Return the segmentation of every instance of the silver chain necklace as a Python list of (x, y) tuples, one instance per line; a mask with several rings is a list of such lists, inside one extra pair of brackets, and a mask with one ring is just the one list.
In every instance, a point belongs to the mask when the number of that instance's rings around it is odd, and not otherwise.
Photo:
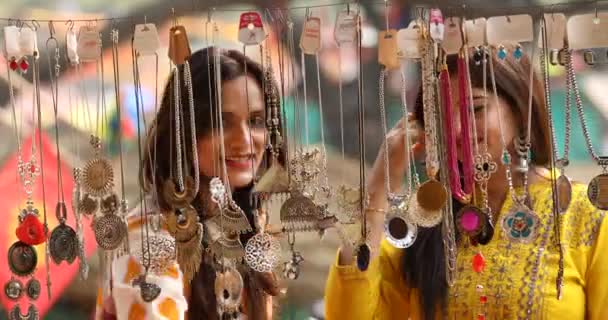
[(601, 210), (608, 210), (608, 156), (601, 156), (597, 154), (592, 143), (591, 138), (585, 117), (583, 107), (583, 105), (577, 80), (573, 65), (572, 50), (567, 51), (567, 68), (568, 76), (575, 98), (576, 107), (588, 151), (592, 158), (598, 165), (602, 167), (602, 174), (598, 175), (591, 180), (588, 186), (587, 193), (590, 202), (597, 208)]

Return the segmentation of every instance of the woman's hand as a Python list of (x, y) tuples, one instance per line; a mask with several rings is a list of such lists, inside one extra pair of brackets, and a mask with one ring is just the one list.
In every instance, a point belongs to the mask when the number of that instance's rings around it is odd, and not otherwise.
[[(384, 214), (388, 208), (386, 184), (386, 174), (385, 170), (386, 162), (385, 154), (388, 148), (388, 160), (390, 187), (390, 192), (395, 193), (400, 192), (402, 188), (402, 181), (407, 169), (409, 162), (409, 153), (405, 149), (406, 130), (410, 130), (409, 135), (418, 141), (412, 145), (412, 150), (416, 157), (422, 153), (423, 147), (421, 140), (424, 136), (417, 127), (413, 127), (407, 124), (414, 121), (413, 115), (409, 114), (406, 121), (405, 117), (400, 120), (388, 133), (385, 140), (380, 149), (369, 176), (367, 183), (367, 190), (369, 198), (369, 202), (366, 213), (367, 223), (369, 230), (368, 243), (372, 249), (372, 256), (379, 250), (373, 250), (378, 248), (382, 239), (384, 230)], [(340, 251), (339, 264), (344, 265), (352, 264), (354, 252), (353, 251), (352, 244), (348, 243), (343, 243)]]

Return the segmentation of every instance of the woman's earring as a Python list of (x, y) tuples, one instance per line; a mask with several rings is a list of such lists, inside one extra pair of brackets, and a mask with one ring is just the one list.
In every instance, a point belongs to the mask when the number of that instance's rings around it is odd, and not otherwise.
[(517, 45), (513, 53), (513, 57), (518, 61), (522, 58), (523, 54), (523, 50), (520, 44), (517, 44)]
[(502, 60), (506, 59), (507, 55), (507, 51), (503, 44), (499, 45), (498, 50), (497, 57), (501, 60)]
[(529, 146), (527, 146), (524, 135), (520, 135), (515, 137), (513, 143), (518, 156), (518, 163), (516, 169), (517, 172), (524, 173), (528, 172), (529, 166), (529, 162), (531, 159)]

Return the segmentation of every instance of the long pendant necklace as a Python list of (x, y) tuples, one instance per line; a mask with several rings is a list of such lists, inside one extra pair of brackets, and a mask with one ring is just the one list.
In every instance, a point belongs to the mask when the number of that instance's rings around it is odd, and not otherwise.
[[(554, 225), (555, 241), (556, 245), (559, 250), (559, 254), (558, 271), (556, 279), (556, 288), (558, 301), (562, 296), (564, 265), (564, 254), (561, 239), (561, 214), (565, 212), (569, 206), (571, 199), (571, 185), (570, 181), (564, 173), (564, 169), (568, 164), (568, 157), (571, 128), (571, 85), (570, 76), (566, 78), (567, 87), (565, 111), (565, 141), (564, 154), (563, 158), (559, 159), (558, 154), (551, 102), (551, 91), (549, 73), (549, 66), (546, 60), (549, 55), (548, 41), (547, 36), (547, 22), (543, 16), (541, 23), (541, 34), (543, 47), (543, 51), (541, 55), (541, 67), (545, 93), (546, 105), (548, 116), (548, 122), (551, 133), (552, 152), (551, 155), (551, 168), (559, 167), (560, 171), (560, 177), (556, 179), (556, 174), (554, 170), (551, 170), (551, 179), (553, 202), (553, 209), (552, 207)], [(569, 52), (567, 48), (565, 52)]]
[[(147, 277), (152, 268), (153, 263), (157, 266), (164, 255), (173, 258), (175, 244), (171, 241), (164, 241), (159, 237), (150, 236), (150, 227), (156, 229), (161, 227), (154, 227), (155, 217), (160, 220), (158, 211), (151, 217), (147, 204), (145, 190), (156, 189), (155, 183), (150, 187), (143, 178), (139, 190), (139, 194), (141, 203), (139, 207), (140, 212), (141, 250), (138, 255), (138, 261), (144, 268), (143, 273), (132, 281), (132, 285), (139, 287), (141, 299), (148, 304), (153, 301), (161, 294), (161, 288), (156, 284), (147, 281)], [(140, 168), (140, 176), (145, 177), (141, 137), (142, 132), (148, 132), (144, 110), (145, 103), (142, 96), (139, 58), (144, 55), (154, 55), (156, 59), (156, 77), (158, 73), (158, 57), (156, 53), (158, 40), (155, 27), (146, 23), (142, 25), (136, 25), (132, 39), (131, 46), (136, 107), (138, 157)], [(114, 70), (114, 79), (117, 114), (119, 124), (121, 121), (120, 103), (119, 94), (120, 82), (118, 66), (118, 30), (112, 30), (113, 43), (112, 47)], [(126, 206), (124, 182), (124, 173), (122, 153), (122, 138), (119, 138), (119, 144), (122, 186), (122, 203)], [(156, 147), (154, 157), (149, 155), (151, 163), (156, 163)], [(155, 170), (151, 167), (151, 175), (155, 178)], [(154, 103), (156, 107), (156, 95), (155, 94)], [(166, 246), (159, 247), (159, 243)], [(142, 131), (141, 124), (144, 126)]]
[[(399, 66), (399, 62), (397, 57), (396, 30), (389, 29), (388, 16), (388, 6), (386, 6), (386, 30), (379, 33), (378, 38), (378, 56), (379, 62), (382, 66), (379, 81), (379, 102), (380, 116), (384, 139), (384, 174), (386, 194), (389, 205), (388, 211), (385, 216), (385, 233), (390, 244), (398, 248), (407, 248), (413, 244), (417, 236), (417, 225), (409, 221), (407, 214), (409, 210), (410, 198), (412, 195), (412, 180), (410, 174), (406, 175), (407, 185), (407, 189), (405, 193), (399, 194), (393, 193), (391, 187), (389, 168), (389, 151), (387, 134), (388, 134), (385, 105), (385, 79), (389, 70)], [(409, 136), (407, 127), (404, 123), (405, 139), (405, 151), (408, 155), (407, 171), (410, 171), (412, 159), (409, 156)], [(404, 121), (407, 121), (407, 113), (405, 110), (403, 115)], [(401, 101), (406, 111), (405, 101)], [(401, 86), (405, 87), (405, 78)]]
[[(513, 205), (508, 214), (503, 217), (501, 223), (504, 232), (508, 239), (515, 242), (528, 243), (532, 242), (536, 237), (538, 233), (539, 223), (539, 219), (537, 215), (528, 205), (529, 199), (527, 182), (528, 180), (527, 169), (523, 176), (524, 183), (522, 196), (518, 196), (513, 185), (511, 169), (511, 157), (507, 149), (502, 122), (502, 118), (500, 108), (498, 108), (499, 128), (501, 133), (502, 155), (501, 159), (506, 172), (509, 191), (513, 201)], [(533, 86), (533, 76), (534, 72), (532, 62), (534, 58), (534, 45), (531, 56), (530, 73), (530, 80), (528, 114), (528, 122), (526, 140), (526, 149), (529, 150), (530, 146), (530, 133), (532, 100), (533, 94), (532, 90)], [(496, 105), (499, 105), (494, 68), (493, 58), (489, 59), (490, 65), (490, 74), (495, 101)]]
[[(63, 186), (61, 155), (59, 145), (58, 110), (59, 99), (58, 78), (59, 80), (60, 66), (59, 61), (60, 57), (60, 53), (57, 40), (54, 36), (54, 30), (51, 21), (49, 24), (50, 32), (50, 36), (46, 43), (47, 51), (49, 54), (48, 58), (49, 66), (55, 66), (49, 69), (55, 121), (55, 133), (57, 160), (58, 199), (55, 211), (59, 224), (51, 233), (49, 247), (51, 257), (54, 263), (60, 264), (63, 260), (71, 264), (78, 255), (79, 247), (78, 238), (76, 232), (73, 228), (66, 224), (67, 216), (67, 206), (66, 208)], [(50, 53), (54, 52), (55, 63), (52, 65)], [(52, 46), (54, 50), (50, 50)]]
[[(300, 117), (304, 117), (304, 138), (295, 147), (294, 157), (290, 161), (290, 170), (289, 174), (291, 177), (290, 196), (282, 205), (280, 211), (280, 220), (285, 231), (288, 232), (297, 232), (314, 231), (318, 230), (317, 225), (324, 212), (313, 202), (312, 198), (314, 186), (320, 172), (318, 162), (320, 153), (318, 149), (309, 151), (302, 147), (303, 144), (309, 145), (308, 136), (309, 129), (308, 122), (308, 106), (306, 94), (306, 77), (304, 59), (304, 50), (301, 45), (314, 49), (320, 47), (320, 25), (312, 25), (314, 33), (309, 37), (303, 32), (300, 43), (302, 64), (301, 68), (304, 92), (304, 107), (295, 109), (296, 137), (301, 136), (299, 124)], [(293, 24), (288, 21), (288, 44), (292, 53), (295, 53), (295, 45), (293, 37)]]
[[(270, 234), (266, 232), (267, 218), (264, 224), (260, 224), (260, 210), (263, 200), (258, 197), (253, 196), (252, 203), (254, 210), (254, 221), (256, 225), (256, 234), (248, 240), (245, 246), (245, 261), (249, 267), (258, 272), (270, 272), (275, 269), (278, 265), (281, 254), (281, 250), (280, 243)], [(264, 71), (264, 81), (263, 86), (266, 105), (266, 116), (270, 118), (266, 122), (267, 137), (266, 148), (270, 156), (273, 165), (279, 166), (278, 161), (278, 156), (280, 151), (281, 135), (279, 129), (279, 108), (280, 104), (278, 95), (275, 89), (273, 72), (269, 46), (267, 44), (266, 49), (266, 67)], [(251, 175), (253, 180), (254, 188), (257, 183), (255, 178), (256, 174), (256, 169), (252, 166)], [(267, 217), (270, 212), (270, 207), (266, 205), (265, 212)], [(252, 137), (252, 126), (250, 122), (249, 127), (249, 133)]]
[[(33, 277), (37, 265), (38, 259), (34, 246), (46, 242), (48, 232), (45, 201), (45, 187), (42, 183), (42, 190), (44, 223), (39, 222), (38, 209), (34, 208), (32, 200), (36, 177), (41, 174), (43, 183), (44, 177), (42, 158), (40, 168), (36, 162), (35, 151), (35, 133), (32, 138), (32, 147), (29, 161), (23, 161), (20, 134), (17, 122), (13, 85), (10, 69), (16, 72), (17, 68), (10, 68), (13, 62), (7, 62), (7, 67), (10, 99), (13, 117), (13, 124), (18, 147), (18, 174), (27, 198), (27, 206), (19, 213), (19, 226), (16, 231), (18, 241), (12, 244), (8, 251), (8, 264), (12, 273), (11, 278), (4, 286), (4, 293), (10, 300), (17, 301), (25, 294), (32, 301), (36, 300), (41, 292), (41, 286), (39, 280)], [(16, 30), (15, 39), (5, 38), (6, 47), (17, 46), (25, 40), (26, 44), (12, 60), (21, 59), (23, 65), (29, 66), (28, 55), (33, 58), (33, 101), (32, 118), (37, 113), (38, 117), (38, 128), (42, 127), (40, 121), (39, 64), (39, 54), (36, 41), (36, 30), (27, 27), (20, 30), (15, 26), (10, 26), (6, 28)], [(30, 319), (35, 320), (39, 319), (37, 308), (33, 303), (29, 303), (28, 313), (23, 316), (19, 303), (16, 303), (9, 314), (9, 319)], [(48, 259), (48, 241), (46, 247), (47, 279), (47, 292), (50, 300), (51, 288)], [(15, 275), (19, 277), (25, 277), (32, 276), (25, 286)], [(40, 152), (42, 147), (40, 132), (38, 141)], [(26, 72), (28, 68), (21, 68), (20, 72)], [(32, 121), (34, 127), (37, 121)]]
[[(336, 23), (334, 31), (334, 37), (338, 47), (338, 73), (339, 77), (338, 84), (339, 108), (341, 149), (341, 156), (342, 162), (345, 162), (344, 112), (343, 89), (343, 55), (347, 49), (353, 49), (353, 44), (356, 43), (356, 22), (358, 18), (358, 13), (353, 10), (347, 4), (347, 10), (339, 12), (336, 18)], [(341, 224), (354, 224), (357, 219), (357, 215), (359, 199), (359, 190), (355, 187), (345, 182), (345, 171), (341, 171), (340, 184), (337, 190), (337, 198), (338, 210), (342, 213)]]
[(427, 29), (422, 25), (422, 41), (420, 41), (421, 62), (422, 74), (424, 130), (426, 154), (426, 168), (428, 180), (421, 184), (416, 191), (416, 209), (410, 209), (410, 215), (413, 222), (422, 226), (430, 227), (436, 225), (441, 222), (442, 214), (442, 209), (445, 208), (448, 196), (445, 186), (437, 180), (437, 173), (439, 172), (437, 124), (437, 104), (435, 67), (434, 46)]
[[(78, 252), (80, 280), (86, 280), (88, 277), (89, 267), (87, 261), (85, 251), (85, 242), (82, 218), (83, 213), (81, 208), (82, 188), (81, 182), (82, 170), (79, 166), (74, 165), (73, 172), (74, 185), (72, 191), (72, 210), (75, 217), (76, 225), (76, 231), (78, 239), (79, 248)], [(69, 26), (66, 35), (66, 60), (73, 69), (77, 74), (79, 69), (78, 44), (76, 35), (73, 29), (73, 24)], [(80, 119), (80, 112), (81, 108), (74, 108), (72, 90), (72, 86), (68, 86), (68, 93), (70, 117), (70, 125), (75, 126), (77, 119)], [(76, 158), (81, 159), (80, 150), (77, 137), (74, 131), (72, 134), (72, 142), (76, 147)]]
[(576, 107), (583, 132), (588, 152), (594, 161), (602, 168), (603, 172), (599, 175), (595, 176), (589, 183), (587, 191), (587, 195), (591, 203), (597, 208), (601, 210), (608, 210), (608, 156), (601, 156), (597, 154), (592, 143), (591, 138), (584, 113), (583, 105), (573, 64), (572, 52), (570, 49), (567, 53), (567, 70), (571, 85), (575, 98)]
[(361, 17), (357, 18), (357, 51), (358, 61), (358, 127), (359, 149), (359, 175), (360, 179), (359, 183), (360, 193), (359, 205), (361, 224), (361, 230), (360, 239), (356, 248), (356, 256), (357, 266), (359, 270), (364, 271), (368, 269), (371, 257), (371, 249), (368, 243), (368, 230), (366, 212), (368, 202), (366, 186), (366, 176), (365, 167), (366, 163), (365, 150), (365, 112), (363, 92), (363, 79), (362, 46), (362, 26)]

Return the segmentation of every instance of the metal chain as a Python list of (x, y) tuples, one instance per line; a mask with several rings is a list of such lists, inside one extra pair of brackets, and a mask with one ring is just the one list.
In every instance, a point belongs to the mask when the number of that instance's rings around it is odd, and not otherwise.
[(194, 194), (198, 193), (200, 184), (199, 163), (198, 155), (197, 142), (197, 138), (195, 118), (195, 111), (193, 93), (193, 87), (190, 64), (187, 60), (184, 65), (184, 78), (185, 84), (188, 94), (188, 98), (190, 118), (190, 128), (192, 148), (193, 166), (193, 172), (195, 183), (195, 189)]
[(599, 165), (602, 159), (597, 154), (593, 146), (584, 113), (582, 101), (575, 72), (574, 70), (572, 58), (572, 51), (571, 49), (566, 52), (567, 56), (567, 68), (568, 78), (570, 79), (572, 90), (575, 96), (575, 100), (577, 112), (580, 120), (588, 152), (595, 161), (596, 161)]
[(179, 67), (175, 65), (173, 78), (174, 82), (174, 104), (175, 126), (176, 161), (177, 171), (177, 179), (179, 190), (183, 191), (184, 189), (183, 166), (182, 159), (181, 127), (180, 113), (181, 111), (181, 102), (180, 83), (181, 81)]
[(433, 70), (432, 45), (430, 38), (422, 41), (422, 49), (421, 47), (422, 58), (421, 62), (422, 68), (423, 96), (423, 116), (425, 124), (424, 126), (426, 154), (426, 165), (428, 177), (431, 177), (435, 175), (439, 167), (438, 163), (436, 123), (435, 119), (436, 117), (435, 90), (432, 88), (435, 88)]
[(380, 72), (379, 81), (379, 102), (380, 116), (383, 133), (384, 141), (383, 148), (384, 146), (384, 170), (385, 180), (386, 194), (391, 195), (390, 181), (389, 166), (389, 154), (388, 141), (387, 132), (388, 134), (385, 106), (385, 78), (387, 74), (387, 71), (385, 67), (382, 67)]

